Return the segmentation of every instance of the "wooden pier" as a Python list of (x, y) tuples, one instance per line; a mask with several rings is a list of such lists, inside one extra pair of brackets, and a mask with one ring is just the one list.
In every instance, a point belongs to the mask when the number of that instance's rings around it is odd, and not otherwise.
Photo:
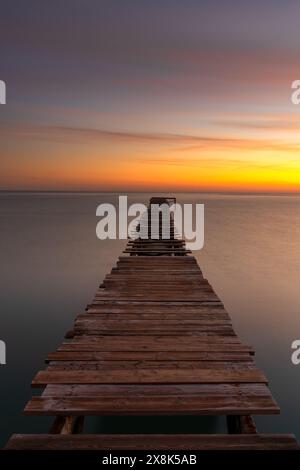
[[(66, 339), (57, 350), (48, 355), (46, 369), (37, 373), (31, 385), (42, 389), (40, 396), (33, 396), (25, 408), (25, 415), (54, 416), (53, 424), (48, 434), (32, 435), (13, 434), (6, 446), (9, 450), (72, 449), (113, 449), (198, 450), (225, 449), (297, 449), (298, 445), (293, 435), (259, 434), (256, 429), (252, 415), (278, 414), (280, 409), (270, 393), (265, 375), (255, 366), (253, 349), (241, 342), (234, 332), (229, 315), (209, 283), (203, 276), (197, 261), (186, 248), (185, 241), (177, 238), (171, 211), (169, 215), (171, 227), (169, 239), (162, 239), (162, 216), (159, 222), (159, 239), (129, 240), (125, 252), (100, 286), (91, 304), (87, 306), (86, 312), (76, 318), (73, 330), (67, 333)], [(106, 415), (198, 415), (200, 421), (202, 415), (226, 416), (229, 434), (96, 434), (84, 434), (84, 416), (105, 416)], [(146, 221), (151, 223), (150, 208), (153, 203), (171, 203), (173, 199), (151, 198)]]

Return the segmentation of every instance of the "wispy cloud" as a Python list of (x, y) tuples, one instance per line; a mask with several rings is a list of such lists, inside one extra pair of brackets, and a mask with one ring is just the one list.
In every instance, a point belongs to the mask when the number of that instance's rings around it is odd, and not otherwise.
[(147, 165), (167, 165), (196, 168), (200, 165), (202, 169), (207, 168), (222, 168), (225, 166), (232, 171), (241, 169), (281, 171), (286, 167), (296, 166), (295, 168), (299, 169), (299, 159), (297, 159), (286, 161), (282, 161), (278, 163), (270, 162), (261, 162), (254, 159), (252, 160), (246, 160), (242, 158), (221, 158), (202, 156), (197, 158), (178, 158), (170, 157), (162, 158), (144, 159), (143, 163)]
[(115, 142), (148, 143), (167, 144), (173, 147), (173, 150), (180, 151), (190, 151), (201, 150), (209, 148), (222, 149), (263, 150), (300, 151), (300, 142), (294, 144), (286, 141), (270, 139), (261, 139), (241, 138), (217, 136), (197, 135), (174, 133), (146, 133), (131, 131), (124, 131), (90, 128), (69, 127), (63, 126), (46, 126), (0, 123), (0, 135), (3, 137), (8, 136), (21, 139), (40, 140), (44, 140), (54, 142), (74, 142), (91, 143), (107, 141)]
[(235, 118), (221, 119), (215, 119), (213, 123), (224, 128), (230, 128), (255, 130), (286, 131), (300, 131), (300, 116), (294, 115), (289, 115), (283, 114), (279, 116), (274, 115), (264, 116), (260, 116), (258, 115), (252, 118), (251, 117), (243, 116), (236, 119)]

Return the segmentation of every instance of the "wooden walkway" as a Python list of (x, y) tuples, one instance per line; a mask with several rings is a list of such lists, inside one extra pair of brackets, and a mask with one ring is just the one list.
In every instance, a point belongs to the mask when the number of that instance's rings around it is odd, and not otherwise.
[[(25, 414), (55, 417), (50, 433), (43, 435), (12, 435), (5, 449), (229, 449), (298, 449), (294, 436), (258, 434), (251, 415), (279, 414), (279, 409), (269, 390), (266, 377), (255, 365), (253, 348), (241, 342), (234, 332), (229, 315), (207, 280), (203, 276), (195, 258), (189, 254), (184, 241), (177, 238), (172, 217), (170, 239), (129, 240), (125, 251), (99, 288), (85, 312), (76, 318), (73, 330), (66, 335), (68, 339), (54, 352), (48, 355), (46, 369), (37, 373), (31, 386), (43, 388), (41, 395), (32, 397), (25, 409)], [(91, 415), (223, 415), (227, 416), (228, 434), (212, 435), (117, 435), (88, 435), (83, 433), (84, 417)], [(153, 198), (150, 203), (173, 202), (169, 200)], [(162, 218), (160, 219), (159, 231), (161, 235)]]

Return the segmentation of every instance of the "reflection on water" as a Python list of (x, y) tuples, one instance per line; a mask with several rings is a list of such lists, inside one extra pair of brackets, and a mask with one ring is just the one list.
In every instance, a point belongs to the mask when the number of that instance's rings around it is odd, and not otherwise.
[[(30, 381), (42, 365), (47, 353), (56, 349), (77, 314), (82, 312), (92, 297), (100, 281), (111, 268), (125, 245), (125, 241), (99, 241), (95, 235), (97, 205), (103, 202), (116, 202), (118, 196), (111, 194), (22, 194), (2, 193), (0, 197), (1, 244), (1, 274), (0, 281), (1, 303), (0, 338), (7, 343), (7, 366), (0, 366), (0, 386), (1, 446), (12, 432), (46, 432), (52, 419), (37, 417), (22, 417), (22, 409), (31, 395)], [(178, 194), (178, 202), (199, 202), (205, 204), (205, 247), (196, 255), (204, 273), (229, 311), (236, 331), (243, 341), (256, 349), (256, 360), (269, 379), (272, 392), (282, 409), (282, 415), (256, 418), (259, 430), (269, 432), (294, 432), (300, 440), (300, 420), (298, 402), (300, 382), (300, 366), (293, 366), (290, 359), (292, 341), (300, 338), (300, 294), (299, 290), (300, 242), (300, 196), (239, 196)], [(88, 430), (114, 432), (225, 432), (224, 420), (216, 418), (178, 417), (138, 417), (134, 418), (89, 418)], [(129, 202), (148, 202), (150, 194), (130, 194)]]

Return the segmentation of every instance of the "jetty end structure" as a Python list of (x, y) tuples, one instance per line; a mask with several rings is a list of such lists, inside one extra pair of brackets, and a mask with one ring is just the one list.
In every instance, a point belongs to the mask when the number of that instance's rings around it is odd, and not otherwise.
[[(213, 450), (242, 449), (291, 450), (299, 448), (294, 435), (262, 434), (258, 433), (252, 416), (278, 414), (280, 409), (269, 391), (267, 378), (255, 365), (253, 348), (242, 343), (234, 332), (230, 318), (223, 304), (203, 275), (195, 258), (186, 248), (185, 241), (176, 236), (172, 211), (168, 211), (171, 227), (169, 239), (163, 239), (161, 228), (164, 215), (159, 220), (159, 239), (129, 239), (125, 252), (105, 278), (85, 312), (77, 316), (73, 329), (58, 349), (48, 355), (46, 369), (38, 372), (32, 382), (32, 387), (41, 388), (41, 394), (30, 399), (23, 412), (30, 416), (53, 416), (53, 424), (47, 434), (13, 434), (5, 448), (9, 450), (152, 450)], [(151, 415), (199, 415), (226, 416), (228, 434), (158, 434), (135, 434), (84, 434), (84, 420), (85, 416), (110, 416)], [(151, 227), (151, 203), (173, 203), (173, 198), (152, 198), (146, 215)]]

